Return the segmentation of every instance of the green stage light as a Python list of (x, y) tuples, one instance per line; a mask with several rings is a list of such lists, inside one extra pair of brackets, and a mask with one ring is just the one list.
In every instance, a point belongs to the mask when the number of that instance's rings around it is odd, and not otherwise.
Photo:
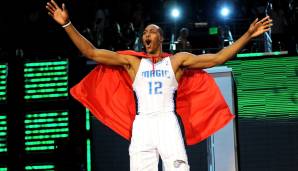
[(57, 133), (58, 131), (58, 133), (62, 132), (66, 132), (66, 134), (69, 130), (69, 128), (58, 128), (56, 129), (39, 130), (29, 130), (25, 131), (25, 134), (38, 134), (53, 133)]
[(27, 83), (40, 82), (44, 82), (59, 81), (67, 81), (68, 77), (55, 77), (51, 78), (42, 78), (28, 79), (24, 81)]
[(51, 112), (47, 113), (42, 113), (32, 114), (28, 114), (27, 113), (26, 118), (41, 118), (46, 117), (46, 118), (50, 117), (63, 116), (68, 116), (68, 112), (63, 112), (59, 113), (55, 112)]
[(286, 51), (278, 51), (274, 52), (265, 52), (249, 53), (242, 53), (235, 55), (239, 58), (246, 57), (259, 57), (270, 56), (268, 57), (273, 56), (286, 55), (289, 53)]
[(27, 78), (33, 77), (37, 77), (52, 76), (56, 76), (67, 75), (67, 72), (52, 72), (48, 73), (33, 73), (25, 74), (25, 77), (29, 77)]
[(25, 94), (24, 98), (27, 100), (50, 99), (49, 98), (68, 98), (68, 60), (63, 61), (45, 62), (32, 62), (24, 64), (25, 90)]
[(1, 147), (0, 149), (0, 153), (7, 152), (7, 148)]
[(87, 171), (91, 171), (91, 143), (89, 137), (87, 140)]
[(47, 95), (49, 94), (39, 95), (27, 95), (26, 94), (25, 99), (36, 99), (51, 98), (60, 97), (64, 97), (68, 96), (68, 93), (65, 93), (61, 94), (51, 94)]
[(209, 30), (209, 35), (218, 35), (218, 27), (210, 27)]
[(53, 165), (27, 165), (25, 168), (25, 170), (32, 170), (47, 171), (55, 171), (55, 166)]
[(279, 120), (283, 119), (284, 120), (298, 119), (298, 99), (297, 95), (298, 89), (298, 80), (297, 69), (298, 57), (285, 57), (281, 58), (269, 58), (249, 60), (236, 60), (228, 62), (225, 64), (233, 69), (233, 73), (235, 78), (237, 90), (238, 106), (238, 112), (239, 118), (271, 119)]
[(55, 148), (55, 146), (53, 145), (48, 145), (46, 146), (32, 147), (25, 147), (25, 151), (39, 151), (54, 150)]
[(0, 153), (5, 152), (7, 152), (7, 116), (3, 114), (1, 114), (0, 117)]
[(60, 134), (44, 135), (34, 135), (36, 136), (29, 135), (31, 136), (27, 135), (25, 138), (25, 140), (40, 140), (49, 139), (64, 138), (68, 137), (68, 134), (61, 134), (60, 132)]
[(7, 127), (1, 127), (0, 125), (0, 131), (6, 131), (7, 129)]
[(55, 141), (53, 140), (50, 140), (46, 141), (36, 141), (26, 142), (25, 145), (28, 146), (44, 145), (51, 145), (55, 143)]
[(56, 87), (63, 86), (67, 86), (67, 83), (66, 82), (62, 82), (60, 83), (46, 83), (36, 84), (26, 85), (25, 88), (27, 89), (34, 88), (49, 87)]
[[(87, 149), (87, 157), (86, 155), (87, 161), (87, 171), (91, 171), (91, 141), (89, 137), (86, 142), (87, 147), (86, 151)], [(90, 131), (90, 126), (91, 128), (90, 123), (91, 123), (90, 116), (91, 114), (89, 110), (87, 108), (86, 111), (86, 131)]]
[(85, 122), (86, 126), (86, 130), (89, 131), (90, 131), (90, 124), (91, 120), (90, 122), (90, 116), (91, 114), (89, 110), (87, 108), (86, 110), (86, 124)]
[(55, 67), (38, 68), (25, 68), (24, 71), (26, 73), (38, 72), (43, 71), (56, 71), (63, 70), (61, 71), (67, 70), (67, 67), (65, 66), (57, 66)]
[(52, 62), (37, 62), (27, 63), (26, 62), (25, 67), (37, 67), (44, 66), (49, 67), (53, 66), (66, 65), (68, 64), (68, 61), (56, 61)]
[(47, 114), (47, 112), (33, 113), (26, 114), (24, 122), (25, 124), (25, 149), (27, 152), (30, 151), (41, 151), (54, 150), (56, 145), (55, 141), (61, 138), (65, 138), (69, 137), (69, 125), (68, 112), (64, 111), (59, 111), (53, 112), (49, 111)]
[(0, 102), (3, 101), (5, 101), (7, 97), (6, 98), (7, 92), (7, 72), (8, 74), (7, 70), (8, 70), (7, 64), (2, 64), (4, 63), (0, 64)]
[(69, 89), (67, 88), (54, 88), (56, 89), (52, 88), (48, 88), (50, 89), (42, 89), (30, 90), (26, 90), (25, 93), (29, 94), (44, 93), (60, 92), (65, 92)]
[(44, 128), (59, 127), (64, 127), (68, 126), (68, 123), (49, 123), (51, 124), (36, 125), (26, 125), (25, 128), (28, 129)]

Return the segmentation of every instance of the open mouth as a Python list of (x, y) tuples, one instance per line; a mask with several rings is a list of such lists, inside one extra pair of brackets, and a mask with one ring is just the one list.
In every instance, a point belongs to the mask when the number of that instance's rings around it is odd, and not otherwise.
[(145, 43), (147, 47), (150, 47), (151, 45), (151, 40), (147, 39), (146, 41), (145, 39)]

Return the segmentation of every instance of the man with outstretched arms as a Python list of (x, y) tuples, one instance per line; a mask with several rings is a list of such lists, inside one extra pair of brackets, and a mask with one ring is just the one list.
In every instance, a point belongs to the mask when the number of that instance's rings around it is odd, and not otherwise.
[[(249, 28), (236, 42), (214, 54), (195, 55), (187, 52), (180, 52), (173, 55), (162, 52), (162, 44), (164, 39), (162, 30), (159, 26), (152, 24), (148, 25), (143, 32), (142, 39), (146, 52), (124, 51), (115, 52), (103, 49), (98, 49), (79, 33), (71, 22), (65, 4), (58, 6), (55, 1), (51, 0), (46, 7), (50, 16), (63, 27), (72, 41), (84, 56), (100, 64), (92, 71), (78, 84), (71, 89), (71, 94), (92, 112), (96, 118), (120, 135), (131, 141), (129, 149), (130, 159), (130, 171), (137, 171), (158, 170), (158, 160), (161, 155), (165, 171), (177, 170), (182, 171), (188, 171), (189, 167), (182, 132), (185, 132), (185, 140), (188, 145), (198, 143), (226, 125), (234, 116), (230, 111), (212, 78), (202, 69), (211, 67), (225, 63), (235, 55), (252, 39), (271, 29), (272, 21), (268, 16), (260, 20), (253, 21)], [(184, 129), (180, 128), (178, 120), (181, 116)]]

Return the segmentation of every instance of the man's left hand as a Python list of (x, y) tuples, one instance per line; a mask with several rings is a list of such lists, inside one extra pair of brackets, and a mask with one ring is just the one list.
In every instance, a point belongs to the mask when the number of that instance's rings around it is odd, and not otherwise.
[(252, 38), (258, 37), (259, 36), (265, 32), (269, 31), (271, 26), (273, 25), (272, 22), (272, 18), (271, 20), (269, 16), (267, 16), (262, 19), (258, 21), (258, 18), (251, 24), (247, 32), (251, 37)]

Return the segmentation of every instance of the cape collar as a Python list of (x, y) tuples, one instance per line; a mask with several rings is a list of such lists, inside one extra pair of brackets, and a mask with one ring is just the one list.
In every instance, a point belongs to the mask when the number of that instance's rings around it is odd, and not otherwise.
[(157, 56), (149, 56), (147, 53), (143, 52), (138, 52), (131, 50), (125, 50), (123, 51), (117, 51), (117, 53), (126, 55), (130, 55), (140, 57), (147, 58), (151, 58), (152, 62), (153, 70), (154, 72), (154, 64), (157, 63), (158, 59), (158, 58), (162, 57), (161, 58), (169, 57), (167, 56), (172, 56), (172, 54), (167, 53), (163, 53)]
[(149, 56), (147, 53), (143, 52), (138, 52), (131, 50), (125, 50), (123, 51), (117, 51), (117, 53), (126, 55), (130, 55), (140, 57), (147, 58), (151, 58), (153, 63), (156, 63), (159, 57), (163, 58), (173, 55), (168, 53), (163, 53), (157, 56)]

